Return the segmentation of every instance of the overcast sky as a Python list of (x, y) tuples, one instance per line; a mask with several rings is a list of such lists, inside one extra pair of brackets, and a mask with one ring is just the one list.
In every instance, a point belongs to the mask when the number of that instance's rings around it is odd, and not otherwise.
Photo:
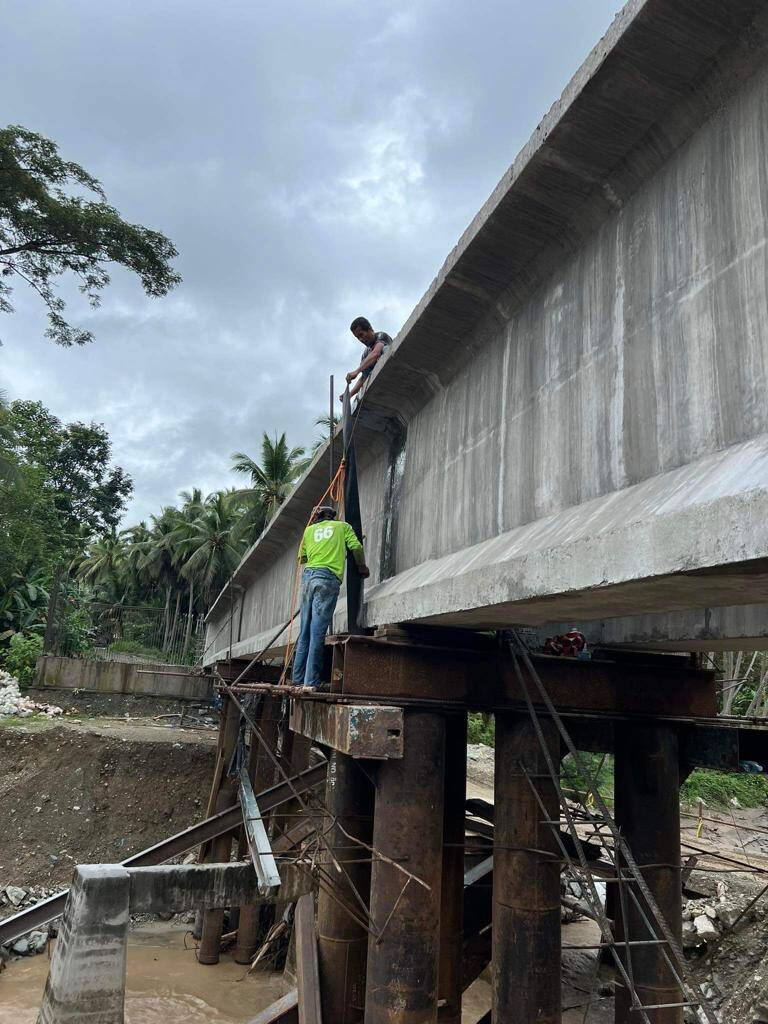
[(258, 457), (262, 432), (286, 431), (292, 445), (312, 442), (314, 419), (328, 408), (328, 374), (341, 375), (359, 361), (360, 348), (347, 329), (353, 315), (364, 314), (394, 337), (460, 235), (621, 5), (617, 0), (411, 0), (407, 3), (371, 0), (4, 0), (0, 46), (0, 89), (5, 123), (18, 123), (56, 140), (62, 153), (98, 177), (124, 218), (166, 232), (178, 247), (182, 285), (164, 299), (148, 299), (130, 276), (116, 272), (99, 311), (90, 311), (75, 291), (68, 317), (95, 332), (95, 342), (81, 349), (61, 349), (43, 337), (45, 320), (39, 303), (17, 286), (14, 315), (0, 317), (0, 384), (11, 398), (39, 399), (61, 418), (104, 423), (113, 439), (115, 460), (131, 475), (136, 486), (126, 525), (175, 500), (179, 491), (196, 485), (207, 491), (233, 484), (229, 455), (239, 449)]

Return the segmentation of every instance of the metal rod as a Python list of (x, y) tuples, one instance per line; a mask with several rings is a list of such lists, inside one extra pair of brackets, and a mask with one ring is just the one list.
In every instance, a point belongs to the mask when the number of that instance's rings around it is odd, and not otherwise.
[(334, 477), (334, 449), (335, 441), (334, 420), (335, 422), (334, 403), (334, 375), (330, 375), (330, 382), (329, 420), (329, 487), (332, 482)]

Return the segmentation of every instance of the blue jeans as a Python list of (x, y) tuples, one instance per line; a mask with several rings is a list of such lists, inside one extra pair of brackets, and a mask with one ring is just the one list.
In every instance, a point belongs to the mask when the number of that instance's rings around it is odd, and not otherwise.
[(332, 620), (340, 588), (340, 579), (328, 569), (318, 568), (305, 568), (302, 575), (301, 592), (301, 625), (295, 653), (292, 677), (295, 685), (319, 686), (323, 662), (324, 639)]

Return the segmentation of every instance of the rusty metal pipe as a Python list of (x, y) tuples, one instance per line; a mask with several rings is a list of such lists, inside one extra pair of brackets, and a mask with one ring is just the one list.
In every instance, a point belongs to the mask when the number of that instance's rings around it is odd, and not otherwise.
[[(256, 952), (261, 913), (261, 902), (240, 906), (237, 940), (233, 955), (235, 962), (241, 964), (249, 964)], [(260, 740), (252, 730), (250, 738), (249, 773), (256, 793), (269, 786), (274, 780), (275, 768)], [(278, 722), (274, 712), (272, 702), (262, 699), (255, 719), (265, 741), (270, 744), (274, 753), (276, 743)], [(268, 825), (268, 816), (265, 816), (265, 825)], [(244, 854), (247, 850), (247, 843), (244, 850), (240, 851)], [(245, 845), (241, 836), (241, 846)]]
[[(238, 740), (240, 714), (237, 708), (229, 697), (222, 695), (224, 702), (221, 713), (221, 749), (224, 760), (224, 771), (218, 793), (214, 805), (214, 813), (221, 812), (237, 801), (237, 783), (227, 775), (228, 766)], [(224, 909), (204, 911), (200, 946), (198, 952), (198, 963), (209, 965), (219, 963), (221, 938), (223, 931)], [(227, 833), (214, 840), (212, 847), (206, 859), (211, 862), (224, 863), (230, 861), (233, 833)]]
[[(550, 827), (542, 822), (543, 816), (533, 786), (547, 809), (547, 818), (558, 820), (559, 800), (530, 718), (503, 712), (496, 716), (495, 779), (495, 808), (492, 951), (493, 1020), (503, 1024), (561, 1024), (560, 950), (560, 867), (557, 844)], [(559, 763), (559, 739), (553, 722), (542, 718), (541, 725), (554, 762)]]
[[(678, 738), (675, 728), (666, 724), (630, 725), (617, 723), (615, 765), (615, 818), (659, 907), (675, 937), (681, 942), (682, 922)], [(684, 1000), (658, 944), (631, 948), (631, 964), (636, 994), (643, 1005), (678, 1004)], [(617, 939), (635, 941), (653, 938), (627, 892), (624, 903), (627, 913), (624, 921), (617, 898)], [(615, 1024), (636, 1024), (639, 1013), (631, 1010), (631, 995), (623, 985), (616, 989)], [(682, 1006), (668, 1006), (663, 1009), (646, 1011), (652, 1024), (683, 1024)], [(649, 920), (654, 916), (643, 906)], [(632, 888), (641, 900), (637, 887)]]
[(405, 713), (403, 759), (384, 762), (378, 768), (373, 837), (374, 855), (371, 883), (371, 913), (375, 934), (369, 936), (366, 990), (365, 1024), (433, 1024), (437, 1016), (438, 965), (440, 944), (440, 901), (441, 897), (445, 720), (440, 714), (412, 711)]
[(367, 904), (369, 900), (371, 869), (368, 851), (363, 847), (355, 847), (341, 829), (368, 845), (372, 845), (374, 789), (366, 769), (347, 755), (331, 750), (329, 757), (325, 804), (330, 818), (325, 821), (326, 841), (336, 860), (344, 867), (346, 877), (338, 872), (329, 853), (323, 856), (326, 872), (334, 881), (321, 887), (318, 899), (317, 924), (321, 999), (323, 1020), (340, 1024), (359, 1024), (363, 1021), (368, 933), (344, 908), (348, 906), (359, 919), (362, 911), (352, 886)]
[(450, 715), (446, 720), (443, 845), (441, 892), (439, 976), (438, 992), (441, 1004), (438, 1013), (438, 1020), (447, 1024), (461, 1024), (461, 1005), (463, 988), (462, 965), (464, 878), (467, 733), (467, 714)]

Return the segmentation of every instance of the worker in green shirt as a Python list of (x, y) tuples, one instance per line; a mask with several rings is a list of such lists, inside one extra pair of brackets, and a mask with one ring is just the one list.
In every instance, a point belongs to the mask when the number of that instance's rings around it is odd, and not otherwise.
[(312, 520), (304, 531), (299, 552), (299, 561), (305, 565), (301, 583), (301, 625), (295, 653), (292, 676), (294, 685), (302, 685), (305, 690), (317, 691), (321, 684), (320, 676), (323, 660), (324, 639), (332, 620), (343, 576), (347, 550), (352, 553), (361, 577), (366, 578), (371, 574), (365, 563), (363, 547), (349, 524), (336, 520), (336, 512), (331, 506), (320, 506), (314, 510)]

